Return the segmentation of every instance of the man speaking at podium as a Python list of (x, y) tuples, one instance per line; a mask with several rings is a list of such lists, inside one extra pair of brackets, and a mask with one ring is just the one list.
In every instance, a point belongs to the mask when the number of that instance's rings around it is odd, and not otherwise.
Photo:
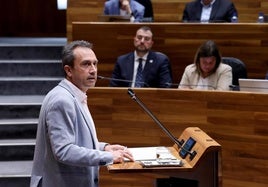
[(123, 162), (124, 157), (133, 161), (133, 157), (125, 147), (120, 145), (111, 145), (103, 142), (99, 142), (97, 136), (94, 123), (91, 115), (88, 109), (86, 92), (90, 87), (94, 87), (97, 79), (97, 67), (98, 61), (92, 49), (91, 44), (85, 41), (75, 41), (66, 45), (63, 51), (62, 60), (65, 75), (65, 79), (60, 82), (57, 86), (48, 93), (43, 102), (40, 113), (38, 126), (31, 181), (31, 187), (97, 187), (99, 179), (99, 166), (107, 165), (114, 163)]

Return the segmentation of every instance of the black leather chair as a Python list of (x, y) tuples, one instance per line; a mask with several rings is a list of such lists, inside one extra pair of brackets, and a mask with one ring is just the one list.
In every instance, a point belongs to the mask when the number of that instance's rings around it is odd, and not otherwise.
[(134, 0), (136, 1), (145, 7), (145, 11), (144, 15), (143, 22), (152, 22), (154, 21), (154, 17), (153, 8), (151, 0)]
[(245, 64), (239, 59), (232, 57), (222, 57), (222, 63), (226, 64), (232, 67), (232, 74), (233, 76), (232, 85), (230, 85), (232, 90), (239, 90), (239, 78), (247, 78), (247, 70)]

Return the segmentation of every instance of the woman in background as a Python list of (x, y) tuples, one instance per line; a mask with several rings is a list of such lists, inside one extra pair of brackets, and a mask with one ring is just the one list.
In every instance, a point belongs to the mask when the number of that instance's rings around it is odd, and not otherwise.
[(214, 41), (208, 40), (203, 43), (199, 48), (196, 53), (195, 57), (194, 64), (188, 65), (185, 69), (180, 83), (178, 87), (180, 89), (193, 89), (214, 90), (229, 90), (229, 87), (232, 83), (232, 68), (228, 65), (221, 63), (221, 56), (218, 48)]

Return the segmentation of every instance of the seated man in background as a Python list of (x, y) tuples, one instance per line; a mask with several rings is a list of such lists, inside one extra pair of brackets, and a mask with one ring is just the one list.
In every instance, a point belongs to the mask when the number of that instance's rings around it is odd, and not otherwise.
[(134, 39), (134, 43), (135, 51), (129, 53), (118, 57), (117, 61), (112, 74), (112, 78), (110, 82), (110, 86), (117, 87), (150, 87), (161, 88), (170, 87), (168, 83), (172, 82), (172, 74), (170, 62), (168, 57), (164, 53), (156, 52), (151, 50), (153, 43), (153, 34), (150, 28), (146, 26), (143, 26), (137, 30)]
[(232, 68), (228, 65), (221, 63), (221, 56), (217, 46), (213, 41), (210, 40), (203, 43), (199, 48), (195, 56), (194, 64), (189, 65), (186, 67), (179, 85), (179, 89), (193, 89), (214, 90), (230, 90), (229, 87), (232, 83)]
[(106, 1), (104, 7), (104, 15), (115, 15), (130, 16), (130, 21), (133, 22), (141, 22), (143, 19), (145, 9), (143, 5), (140, 4), (134, 0), (108, 0), (110, 1)]
[(194, 1), (187, 3), (184, 10), (183, 15), (182, 21), (185, 22), (232, 22), (232, 17), (235, 16), (237, 17), (238, 15), (237, 11), (233, 3), (229, 0), (194, 0)]

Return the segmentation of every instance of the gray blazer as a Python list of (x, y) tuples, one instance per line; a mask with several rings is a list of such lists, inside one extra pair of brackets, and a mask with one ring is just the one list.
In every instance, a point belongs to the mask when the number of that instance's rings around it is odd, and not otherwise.
[(57, 86), (48, 93), (43, 102), (40, 113), (37, 134), (35, 151), (31, 179), (31, 187), (38, 187), (36, 186), (49, 187), (55, 186), (62, 187), (97, 187), (99, 178), (99, 165), (105, 165), (113, 161), (112, 153), (104, 151), (105, 142), (98, 142), (95, 131), (92, 127), (94, 123), (91, 116), (84, 112), (82, 104), (76, 97), (68, 85), (65, 81), (61, 81), (58, 86)]

